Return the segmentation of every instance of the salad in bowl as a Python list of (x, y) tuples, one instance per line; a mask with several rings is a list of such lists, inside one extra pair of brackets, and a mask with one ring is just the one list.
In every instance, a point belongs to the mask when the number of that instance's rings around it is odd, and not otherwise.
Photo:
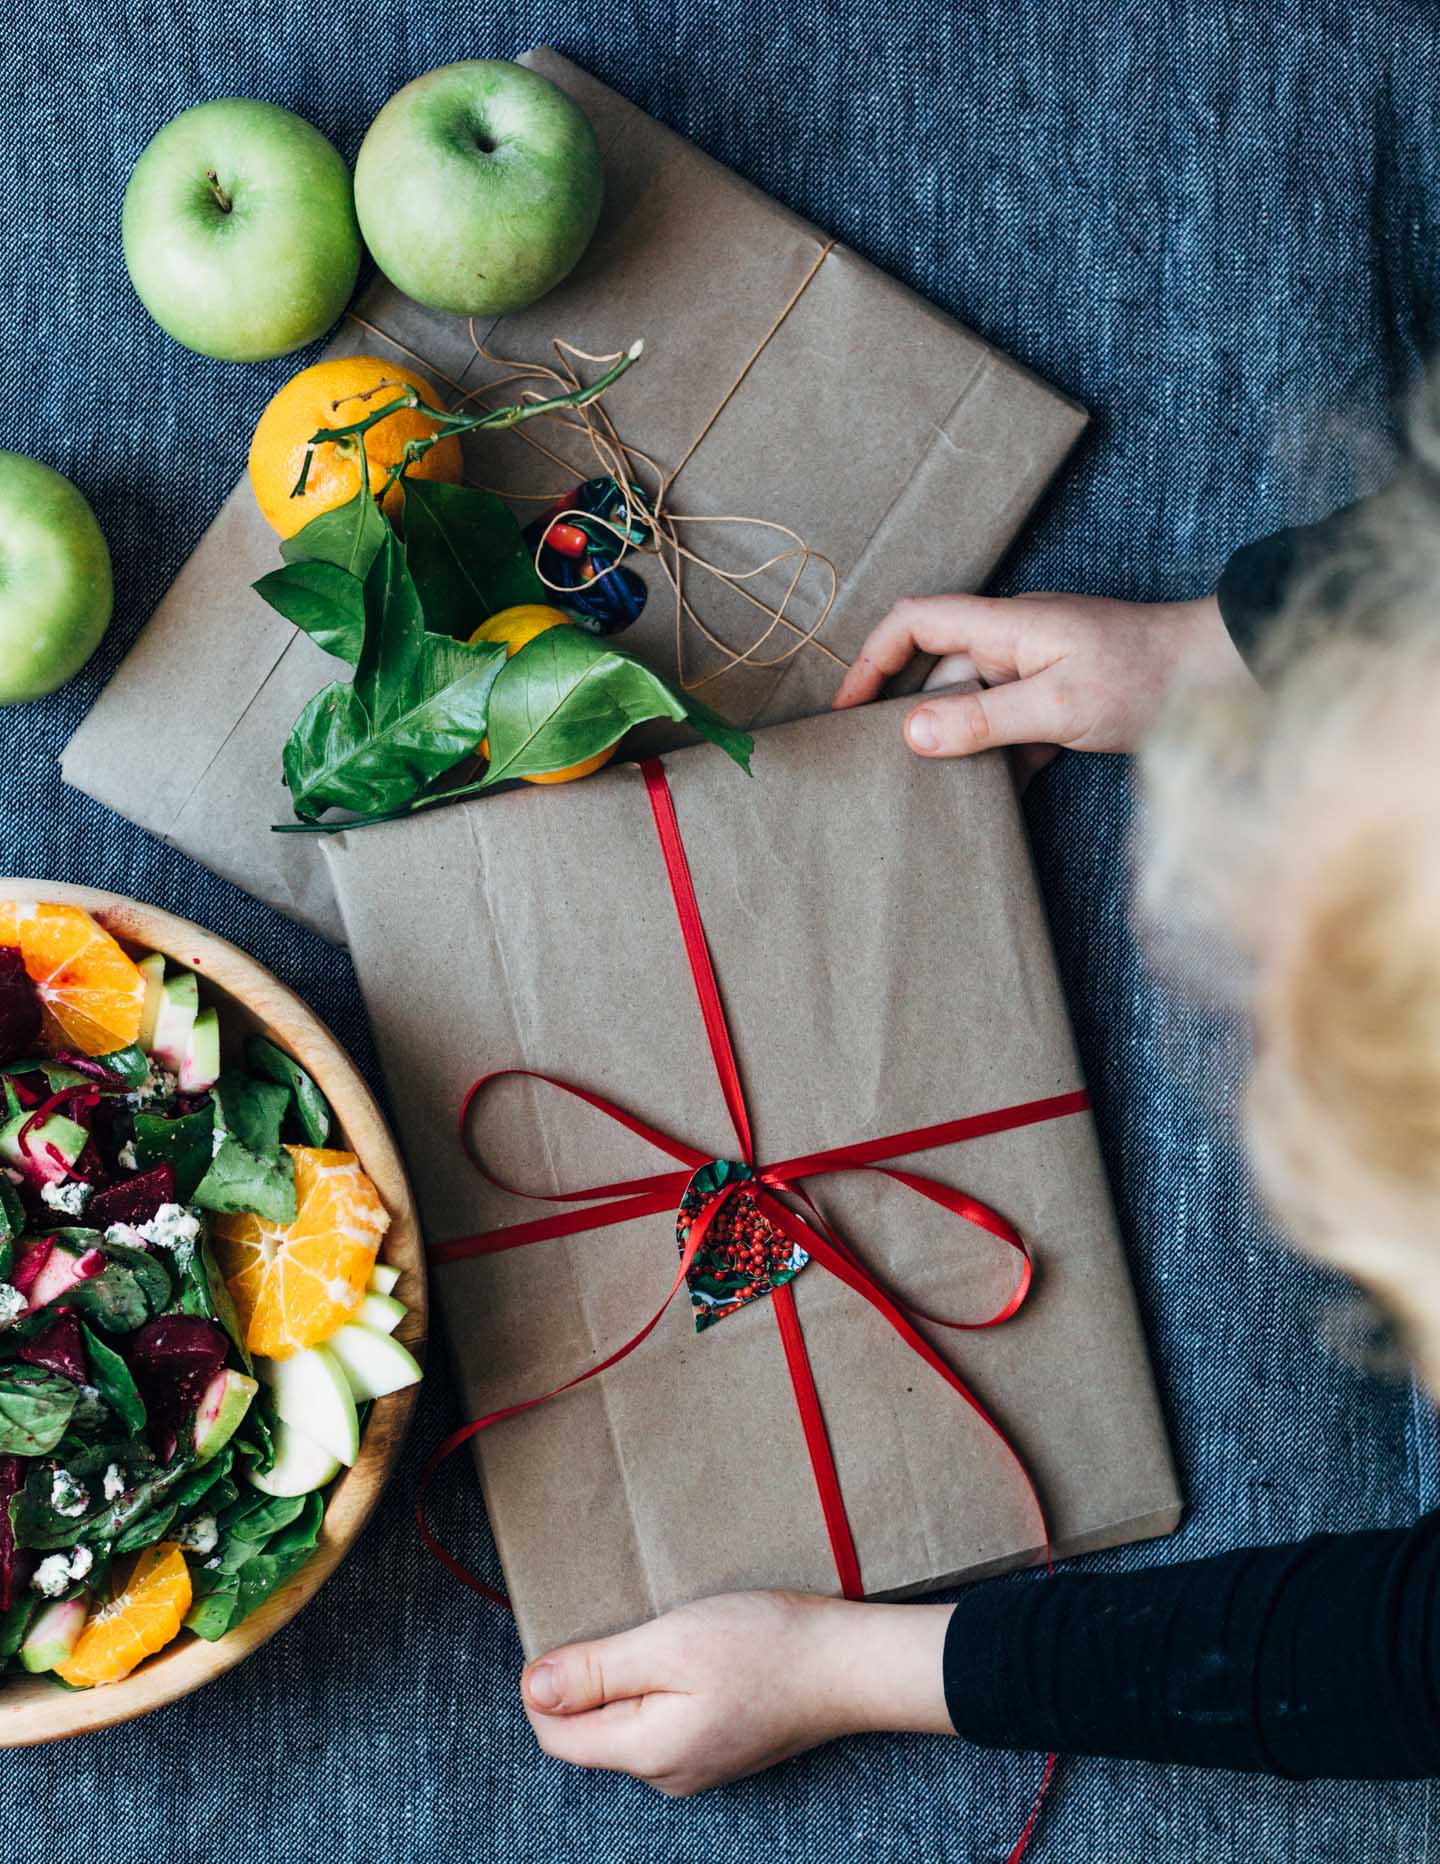
[[(395, 1333), (408, 1316), (395, 1292), (401, 1269), (386, 1259), (399, 1168), (385, 1145), (391, 1204), (343, 1133), (317, 1077), (254, 1009), (214, 982), (202, 955), (183, 962), (113, 932), (68, 889), (69, 898), (0, 898), (0, 1665), (80, 1691), (119, 1683), (176, 1641), (223, 1641), (267, 1609), (319, 1555), (338, 1478), (361, 1458), (370, 1407), (417, 1384), (422, 1368)], [(192, 944), (229, 954), (259, 980), (267, 976), (223, 943), (188, 927)], [(315, 1025), (295, 1000), (268, 979), (271, 992)], [(173, 1694), (208, 1673), (193, 1663)], [(353, 1535), (369, 1506), (348, 1510)]]

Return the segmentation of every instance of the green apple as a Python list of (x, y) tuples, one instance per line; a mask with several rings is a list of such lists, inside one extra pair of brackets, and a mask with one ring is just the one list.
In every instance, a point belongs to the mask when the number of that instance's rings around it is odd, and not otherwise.
[(603, 197), (603, 164), (591, 122), (569, 96), (545, 77), (504, 60), (472, 60), (441, 67), (409, 83), (385, 105), (365, 137), (356, 165), (355, 200), (364, 239), (381, 270), (398, 289), (427, 307), (464, 315), (498, 314), (516, 310), (545, 294), (571, 271), (594, 232)]
[(289, 110), (264, 101), (226, 98), (195, 106), (172, 120), (150, 141), (131, 175), (123, 206), (124, 255), (134, 288), (153, 317), (171, 336), (201, 354), (235, 362), (259, 360), (286, 354), (315, 340), (339, 318), (353, 289), (361, 255), (350, 175), (340, 155), (319, 131)]
[(0, 706), (33, 700), (53, 691), (78, 672), (102, 638), (112, 613), (113, 589), (109, 550), (89, 504), (69, 481), (42, 463), (15, 453), (0, 451)]

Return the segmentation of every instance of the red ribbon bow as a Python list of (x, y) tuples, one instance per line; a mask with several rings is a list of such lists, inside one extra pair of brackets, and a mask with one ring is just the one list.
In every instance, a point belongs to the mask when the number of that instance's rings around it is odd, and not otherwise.
[[(1032, 1264), (1022, 1235), (987, 1205), (938, 1181), (888, 1163), (898, 1157), (1081, 1112), (1090, 1106), (1087, 1092), (1080, 1090), (763, 1165), (758, 1163), (741, 1081), (668, 784), (660, 760), (648, 759), (641, 766), (711, 1051), (742, 1159), (754, 1176), (716, 1191), (692, 1218), (674, 1279), (658, 1309), (638, 1332), (598, 1363), (548, 1392), (470, 1421), (447, 1437), (426, 1462), (418, 1488), (417, 1517), (422, 1538), (436, 1559), (472, 1590), (504, 1606), (506, 1599), (467, 1570), (434, 1535), (423, 1510), (426, 1494), (440, 1463), (476, 1434), (597, 1376), (633, 1353), (652, 1333), (679, 1290), (723, 1204), (740, 1189), (751, 1193), (766, 1219), (878, 1311), (902, 1339), (979, 1417), (1013, 1460), (1040, 1521), (1047, 1568), (1050, 1564), (1048, 1528), (1038, 1494), (1019, 1454), (991, 1413), (915, 1327), (914, 1319), (962, 1331), (1002, 1325), (1020, 1309), (1031, 1286)], [(711, 1158), (584, 1087), (528, 1069), (501, 1069), (480, 1078), (466, 1095), (460, 1118), (462, 1144), (487, 1181), (512, 1195), (582, 1208), (441, 1242), (428, 1251), (437, 1266), (675, 1211), (695, 1172)], [(873, 1170), (991, 1234), (1015, 1251), (1020, 1261), (1016, 1287), (996, 1313), (964, 1322), (924, 1313), (890, 1296), (822, 1217), (805, 1186), (810, 1179), (853, 1170)], [(680, 1169), (567, 1191), (533, 1193), (506, 1184), (487, 1169), (469, 1142), (469, 1117), (478, 1098), (493, 1083), (510, 1076), (539, 1080), (588, 1104), (677, 1162)], [(790, 1283), (770, 1291), (842, 1594), (851, 1599), (864, 1598), (860, 1568)], [(1027, 1845), (1056, 1760), (1050, 1755), (1032, 1811), (1006, 1864), (1017, 1864)], [(804, 1216), (781, 1200), (784, 1193), (804, 1205)]]

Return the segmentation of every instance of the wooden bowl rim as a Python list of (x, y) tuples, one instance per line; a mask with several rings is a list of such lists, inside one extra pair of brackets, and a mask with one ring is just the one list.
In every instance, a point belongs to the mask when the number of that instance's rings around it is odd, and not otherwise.
[[(402, 1270), (398, 1293), (408, 1313), (397, 1334), (423, 1362), (428, 1319), (428, 1293), (419, 1217), (403, 1162), (380, 1108), (346, 1051), (305, 1002), (256, 960), (222, 937), (162, 908), (97, 888), (19, 877), (0, 877), (0, 899), (78, 905), (88, 910), (118, 939), (174, 958), (235, 1003), (306, 1066), (329, 1099), (340, 1131), (380, 1190), (392, 1219), (380, 1256)], [(83, 1692), (67, 1692), (47, 1679), (11, 1673), (0, 1679), (0, 1748), (27, 1746), (114, 1726), (177, 1700), (234, 1667), (296, 1616), (355, 1543), (396, 1465), (420, 1393), (418, 1384), (379, 1400), (373, 1405), (356, 1462), (333, 1485), (317, 1550), (289, 1582), (225, 1637), (211, 1644), (188, 1633), (119, 1682)]]

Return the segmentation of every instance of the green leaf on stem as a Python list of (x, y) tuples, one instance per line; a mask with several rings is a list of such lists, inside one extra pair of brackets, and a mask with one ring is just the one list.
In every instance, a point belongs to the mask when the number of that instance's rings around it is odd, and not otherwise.
[(405, 556), (429, 627), (436, 632), (466, 640), (484, 620), (512, 606), (553, 600), (537, 572), (515, 516), (497, 495), (476, 488), (426, 480), (405, 479)]
[(336, 682), (319, 692), (298, 718), (284, 749), (284, 773), (298, 817), (311, 822), (331, 806), (369, 812), (408, 803), (423, 787), (471, 755), (486, 729), (490, 690), (506, 656), (500, 643), (465, 644), (427, 632), (414, 586), (392, 534), (382, 544), (365, 582), (366, 634), (352, 687)]
[(323, 561), (363, 581), (382, 543), (393, 534), (369, 492), (362, 488), (352, 499), (317, 516), (281, 544), (281, 557), (286, 564)]
[(324, 559), (291, 563), (259, 579), (252, 587), (272, 608), (315, 641), (324, 650), (353, 665), (358, 661), (364, 634), (364, 601), (362, 580)]
[(631, 727), (655, 718), (689, 720), (697, 731), (722, 747), (747, 772), (754, 741), (638, 662), (575, 627), (553, 627), (526, 644), (501, 670), (491, 695), (488, 731), (490, 760), (484, 787), (509, 779), (551, 773), (591, 758), (618, 742)]

